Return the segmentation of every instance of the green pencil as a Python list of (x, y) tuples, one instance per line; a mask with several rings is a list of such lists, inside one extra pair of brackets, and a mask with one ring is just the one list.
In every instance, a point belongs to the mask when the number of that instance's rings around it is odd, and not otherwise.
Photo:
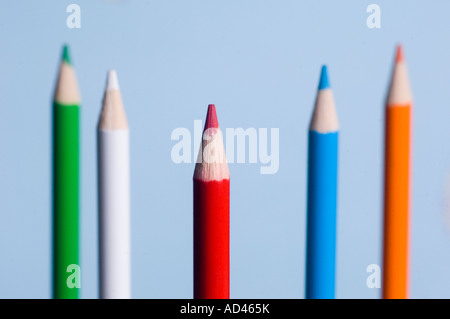
[(79, 263), (79, 123), (80, 109), (79, 104), (80, 98), (75, 73), (69, 55), (68, 47), (65, 45), (59, 72), (53, 105), (53, 298), (62, 299), (77, 299), (79, 295), (80, 280)]

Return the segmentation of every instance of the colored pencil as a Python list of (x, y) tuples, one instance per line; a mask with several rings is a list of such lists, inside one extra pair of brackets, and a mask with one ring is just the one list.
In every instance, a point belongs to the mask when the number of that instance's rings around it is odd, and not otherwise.
[(98, 125), (97, 139), (98, 143), (98, 184), (99, 206), (99, 261), (100, 299), (131, 299), (130, 225), (130, 191), (129, 130), (127, 120), (121, 97), (116, 71), (111, 69), (108, 74), (102, 109)]
[(199, 155), (193, 176), (194, 208), (194, 299), (229, 299), (229, 257), (229, 237), (230, 177), (223, 142), (223, 137), (218, 124), (215, 106), (211, 104), (208, 109)]
[(386, 104), (385, 123), (385, 155), (384, 222), (383, 282), (383, 298), (390, 298), (401, 299), (408, 298), (408, 271), (409, 221), (410, 189), (410, 158), (412, 98), (406, 65), (403, 54), (402, 47), (398, 45), (394, 67)]
[(53, 106), (53, 228), (53, 297), (60, 299), (71, 299), (78, 298), (79, 290), (76, 285), (76, 276), (69, 278), (72, 274), (70, 265), (79, 265), (79, 134), (80, 98), (75, 73), (69, 55), (69, 50), (66, 45), (63, 50), (63, 56), (59, 71)]
[(319, 86), (315, 106), (309, 128), (308, 153), (307, 204), (307, 245), (306, 268), (306, 299), (333, 299), (335, 295), (335, 269), (337, 194), (338, 144), (338, 131), (339, 127), (334, 100), (327, 73), (327, 66), (322, 66)]

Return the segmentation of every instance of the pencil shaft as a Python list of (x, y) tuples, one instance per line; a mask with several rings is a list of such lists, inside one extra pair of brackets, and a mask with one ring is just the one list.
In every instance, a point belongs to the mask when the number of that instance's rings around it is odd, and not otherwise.
[(230, 181), (227, 179), (220, 181), (202, 181), (194, 179), (194, 298), (199, 299), (228, 299), (230, 287), (229, 280), (229, 269), (230, 265), (229, 252), (229, 197)]
[(72, 271), (68, 270), (69, 265), (79, 265), (79, 258), (78, 254), (79, 244), (79, 131), (79, 109), (78, 105), (62, 105), (55, 102), (53, 106), (53, 297), (58, 299), (63, 298), (78, 298), (78, 288), (69, 287), (68, 281)]
[(100, 298), (126, 299), (131, 298), (130, 227), (130, 187), (129, 164), (129, 130), (106, 131), (98, 130), (98, 168), (99, 190), (99, 248)]
[(385, 159), (385, 191), (384, 214), (384, 245), (383, 298), (398, 298), (403, 299), (408, 297), (408, 232), (409, 198), (410, 179), (409, 175), (410, 165), (409, 157), (410, 153), (410, 106), (403, 106), (401, 107), (387, 107), (386, 112)]
[(306, 276), (306, 298), (311, 299), (333, 299), (335, 295), (335, 265), (336, 231), (337, 175), (338, 141), (338, 132), (324, 134), (313, 131), (309, 131), (308, 158), (308, 184), (307, 207), (307, 253)]

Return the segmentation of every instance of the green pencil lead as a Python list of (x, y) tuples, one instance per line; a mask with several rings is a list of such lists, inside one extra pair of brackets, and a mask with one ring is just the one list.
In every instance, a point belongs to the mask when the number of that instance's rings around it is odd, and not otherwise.
[(69, 49), (68, 45), (64, 45), (63, 50), (62, 60), (67, 63), (67, 64), (72, 65), (71, 59), (70, 58)]

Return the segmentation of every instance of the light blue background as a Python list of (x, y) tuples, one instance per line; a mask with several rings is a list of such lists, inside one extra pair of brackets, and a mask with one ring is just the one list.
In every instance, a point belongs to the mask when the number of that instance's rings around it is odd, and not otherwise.
[[(221, 128), (280, 128), (280, 169), (276, 175), (259, 175), (260, 164), (231, 164), (231, 298), (304, 298), (307, 130), (322, 64), (327, 62), (341, 125), (337, 265), (337, 298), (379, 298), (381, 290), (366, 288), (366, 266), (381, 263), (382, 223), (383, 106), (392, 65), (395, 44), (400, 41), (404, 44), (415, 102), (411, 257), (411, 298), (450, 298), (450, 238), (446, 200), (446, 185), (450, 185), (449, 102), (450, 47), (446, 37), (450, 32), (450, 1), (376, 1), (381, 7), (381, 29), (366, 28), (367, 6), (375, 1), (205, 1), (30, 1), (2, 1), (0, 13), (0, 298), (50, 298), (51, 224), (50, 189), (50, 108), (62, 44), (69, 42), (82, 96), (82, 256), (82, 298), (98, 297), (97, 246), (96, 154), (95, 134), (107, 69), (116, 68), (131, 130), (132, 226), (132, 292), (134, 298), (192, 298), (192, 177), (194, 164), (174, 164), (171, 160), (171, 131), (179, 126), (193, 130), (194, 119), (204, 119), (207, 105), (215, 102)], [(66, 8), (71, 2), (81, 5), (81, 29), (68, 29)]]

